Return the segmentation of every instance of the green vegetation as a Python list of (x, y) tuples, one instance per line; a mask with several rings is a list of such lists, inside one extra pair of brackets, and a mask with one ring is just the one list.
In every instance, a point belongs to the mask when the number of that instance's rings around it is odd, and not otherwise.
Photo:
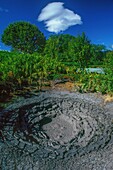
[(11, 82), (16, 83), (20, 85), (28, 84), (32, 84), (32, 82), (35, 82), (39, 80), (40, 79), (46, 79), (49, 73), (49, 72), (54, 73), (59, 70), (58, 65), (59, 67), (59, 62), (55, 59), (51, 59), (47, 57), (43, 57), (42, 55), (37, 53), (31, 54), (22, 54), (11, 52), (2, 52), (1, 50), (0, 54), (1, 60), (0, 67), (0, 71), (1, 75), (0, 80), (2, 83)]
[[(0, 51), (0, 80), (1, 94), (2, 94), (9, 89), (9, 91), (14, 91), (20, 88), (33, 85), (38, 87), (40, 89), (43, 84), (49, 80), (62, 79), (66, 78), (74, 82), (78, 87), (79, 91), (108, 93), (113, 94), (113, 51), (107, 51), (105, 46), (92, 44), (88, 38), (84, 33), (75, 37), (70, 35), (55, 35), (51, 36), (47, 39), (45, 44), (45, 39), (42, 33), (38, 29), (37, 27), (25, 22), (17, 22), (19, 23), (10, 24), (2, 36), (2, 41), (6, 44), (12, 46), (13, 50), (12, 52)], [(84, 68), (90, 68), (92, 67), (103, 68), (106, 74), (90, 73), (86, 72)]]
[(80, 81), (82, 85), (81, 86), (81, 90), (85, 91), (88, 92), (86, 91), (97, 92), (106, 93), (113, 94), (113, 54), (112, 50), (111, 52), (108, 51), (104, 56), (103, 60), (103, 64), (102, 66), (104, 69), (105, 74), (89, 73), (84, 72), (83, 74), (85, 75), (81, 75)]
[(23, 22), (18, 22), (11, 24), (5, 29), (3, 34), (2, 37), (2, 42), (9, 46), (11, 46), (14, 51), (17, 51), (27, 53), (33, 53), (38, 51), (42, 51), (44, 47), (45, 43), (45, 38), (43, 34), (36, 26), (31, 24), (27, 22), (25, 22), (21, 21)]

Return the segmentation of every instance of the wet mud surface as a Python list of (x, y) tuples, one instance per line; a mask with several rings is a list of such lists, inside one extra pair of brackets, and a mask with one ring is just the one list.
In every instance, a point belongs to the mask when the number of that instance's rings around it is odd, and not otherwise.
[(26, 99), (20, 100), (9, 106), (0, 113), (0, 166), (1, 170), (36, 170), (51, 170), (56, 169), (63, 170), (67, 169), (72, 170), (96, 169), (101, 170), (109, 170), (113, 169), (113, 125), (112, 104), (103, 107), (101, 104), (101, 99), (97, 98), (92, 95), (88, 94), (71, 93), (67, 92), (60, 92), (52, 91), (50, 92), (45, 92), (41, 93), (36, 96)]

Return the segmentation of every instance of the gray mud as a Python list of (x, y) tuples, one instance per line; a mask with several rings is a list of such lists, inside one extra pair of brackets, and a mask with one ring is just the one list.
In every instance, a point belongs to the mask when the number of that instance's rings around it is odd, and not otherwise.
[(102, 99), (94, 95), (88, 94), (71, 93), (67, 92), (60, 92), (52, 91), (50, 92), (45, 92), (41, 93), (36, 96), (30, 98), (17, 101), (6, 108), (0, 115), (0, 164), (1, 170), (45, 170), (89, 170), (113, 170), (113, 114), (113, 103), (108, 104), (103, 107), (102, 104)]

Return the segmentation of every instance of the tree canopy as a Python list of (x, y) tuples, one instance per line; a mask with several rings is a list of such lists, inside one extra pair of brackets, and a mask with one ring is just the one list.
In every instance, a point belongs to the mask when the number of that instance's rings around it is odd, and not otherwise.
[(67, 34), (61, 34), (59, 35), (54, 35), (50, 36), (48, 40), (47, 39), (45, 49), (44, 51), (46, 55), (47, 53), (50, 57), (55, 58), (57, 57), (60, 61), (67, 60), (69, 59), (68, 53), (69, 49), (68, 46), (70, 45), (68, 45), (70, 41), (73, 41), (71, 40), (75, 39), (75, 37), (71, 35)]
[(69, 44), (69, 50), (70, 48), (69, 52), (69, 56), (73, 56), (73, 61), (77, 62), (80, 67), (82, 67), (87, 66), (91, 56), (90, 49), (91, 46), (90, 41), (85, 34), (86, 33), (82, 33), (82, 35), (77, 35), (79, 36), (75, 37), (75, 40), (71, 41)]
[(80, 35), (76, 36), (77, 37), (67, 34), (53, 35), (51, 36), (47, 39), (44, 51), (45, 54), (52, 58), (58, 58), (60, 61), (65, 62), (70, 62), (79, 67), (85, 68), (83, 67), (88, 67), (88, 65), (93, 64), (97, 64), (102, 62), (104, 57), (105, 57), (105, 46), (101, 45), (96, 45), (91, 43), (91, 42), (84, 32)]
[(45, 45), (45, 41), (46, 41), (44, 36), (42, 32), (34, 25), (29, 23), (30, 22), (19, 21), (21, 22), (16, 22), (11, 24), (5, 29), (1, 39), (4, 44), (12, 47), (13, 50), (28, 53), (38, 52), (42, 51)]

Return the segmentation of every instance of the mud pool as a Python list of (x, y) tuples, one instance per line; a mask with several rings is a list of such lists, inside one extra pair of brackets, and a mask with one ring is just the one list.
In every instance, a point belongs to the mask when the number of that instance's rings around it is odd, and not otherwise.
[[(33, 170), (38, 170), (68, 169), (72, 170), (81, 169), (106, 169), (110, 170), (111, 166), (107, 160), (100, 161), (99, 155), (110, 153), (112, 150), (111, 148), (109, 152), (107, 152), (106, 148), (112, 147), (113, 139), (113, 121), (112, 116), (108, 108), (101, 105), (101, 99), (96, 98), (93, 96), (87, 94), (83, 95), (78, 93), (60, 92), (50, 91), (52, 92), (45, 92), (41, 93), (36, 96), (27, 99), (23, 99), (12, 104), (5, 109), (0, 113), (0, 166), (1, 170), (28, 170), (26, 169)], [(112, 155), (113, 154), (108, 154), (108, 157)], [(95, 162), (91, 163), (92, 159)], [(95, 159), (98, 158), (96, 163)], [(104, 156), (100, 158), (102, 160)]]

